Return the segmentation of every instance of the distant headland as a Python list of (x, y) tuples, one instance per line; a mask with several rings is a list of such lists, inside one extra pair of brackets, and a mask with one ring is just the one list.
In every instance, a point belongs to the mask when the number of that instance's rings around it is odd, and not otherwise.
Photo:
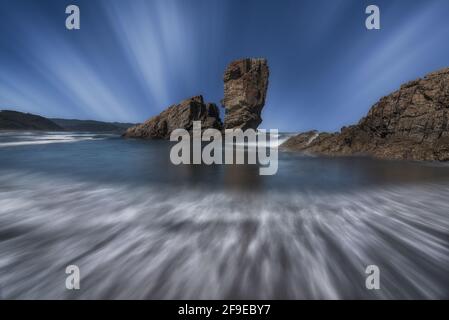
[(130, 127), (134, 126), (136, 124), (115, 122), (111, 123), (91, 120), (59, 119), (46, 118), (38, 115), (9, 110), (0, 110), (0, 130), (9, 130), (14, 131), (18, 130), (37, 131), (57, 131), (88, 132), (108, 132), (120, 134), (124, 132)]

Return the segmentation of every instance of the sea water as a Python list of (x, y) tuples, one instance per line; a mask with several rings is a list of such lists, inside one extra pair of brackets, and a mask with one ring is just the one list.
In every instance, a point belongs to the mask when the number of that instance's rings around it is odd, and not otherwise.
[[(175, 166), (169, 161), (171, 142), (132, 140), (109, 134), (4, 132), (0, 134), (0, 298), (59, 299), (222, 299), (246, 299), (449, 298), (449, 167), (441, 164), (371, 160), (362, 158), (323, 158), (280, 152), (277, 175), (260, 177), (257, 165), (195, 165)], [(367, 265), (377, 265), (380, 271), (380, 290), (368, 290), (365, 285)], [(65, 269), (70, 264), (80, 268), (80, 290), (67, 290)]]

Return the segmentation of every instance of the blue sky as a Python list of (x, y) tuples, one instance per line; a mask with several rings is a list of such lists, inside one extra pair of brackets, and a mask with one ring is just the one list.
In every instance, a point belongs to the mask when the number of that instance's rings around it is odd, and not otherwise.
[[(345, 125), (357, 122), (377, 100), (398, 88), (400, 84), (449, 65), (449, 1), (445, 0), (245, 0), (89, 0), (85, 1), (45, 0), (0, 0), (0, 109), (13, 109), (54, 117), (141, 122), (172, 104), (201, 93), (207, 101), (219, 103), (223, 95), (222, 75), (229, 61), (244, 57), (267, 57), (271, 70), (270, 85), (261, 127), (292, 131), (314, 129), (334, 131)], [(365, 29), (365, 7), (370, 4), (379, 5), (381, 12), (381, 30), (369, 31)], [(65, 7), (70, 4), (79, 5), (81, 12), (81, 30), (70, 31), (65, 28)]]

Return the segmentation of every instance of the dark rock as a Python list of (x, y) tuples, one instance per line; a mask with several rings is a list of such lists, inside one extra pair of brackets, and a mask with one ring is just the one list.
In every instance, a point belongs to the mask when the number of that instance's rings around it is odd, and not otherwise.
[(427, 160), (449, 161), (449, 129), (448, 124), (449, 102), (449, 68), (429, 74), (423, 78), (406, 83), (397, 91), (383, 98), (371, 108), (367, 116), (360, 120), (358, 124), (347, 128), (343, 128), (340, 133), (314, 133), (315, 137), (310, 140), (311, 133), (304, 133), (290, 139), (283, 144), (281, 148), (315, 154), (333, 156), (366, 155), (387, 159)]
[(262, 121), (261, 117), (261, 113), (265, 103), (266, 95), (268, 86), (269, 70), (266, 59), (243, 59), (231, 63), (226, 70), (224, 74), (224, 98), (221, 102), (225, 108), (225, 112), (224, 129), (240, 129), (245, 130), (249, 128), (256, 129)]
[(204, 103), (203, 96), (196, 96), (183, 101), (179, 104), (173, 105), (168, 108), (158, 115), (148, 120), (142, 124), (129, 128), (124, 135), (125, 137), (149, 139), (169, 139), (171, 132), (177, 129), (185, 129), (190, 132), (193, 130), (193, 121), (201, 121), (202, 129), (212, 128), (222, 130), (222, 124), (219, 115), (218, 107), (212, 103)]

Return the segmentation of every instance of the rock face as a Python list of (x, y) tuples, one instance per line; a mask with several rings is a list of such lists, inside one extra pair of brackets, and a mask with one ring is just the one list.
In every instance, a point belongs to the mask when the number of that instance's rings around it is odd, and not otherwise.
[(202, 129), (212, 128), (221, 130), (222, 126), (222, 123), (220, 119), (218, 107), (212, 103), (204, 103), (203, 96), (196, 96), (183, 101), (179, 104), (171, 106), (158, 115), (148, 120), (142, 124), (129, 128), (123, 136), (127, 137), (149, 139), (169, 139), (171, 132), (177, 129), (185, 129), (189, 131), (193, 130), (193, 121), (201, 121)]
[(64, 129), (52, 121), (46, 118), (37, 115), (8, 110), (0, 111), (0, 130), (33, 130), (56, 131), (63, 131)]
[(224, 98), (221, 102), (225, 108), (225, 112), (224, 129), (234, 129), (238, 128), (245, 130), (249, 128), (256, 129), (262, 121), (261, 116), (261, 112), (264, 107), (268, 85), (269, 71), (268, 65), (266, 59), (243, 59), (231, 63), (228, 67), (224, 74)]
[(300, 134), (286, 141), (280, 148), (314, 154), (333, 156), (364, 155), (387, 159), (423, 160), (436, 161), (449, 161), (449, 128), (448, 124), (449, 102), (449, 68), (429, 74), (423, 78), (405, 84), (397, 91), (383, 98), (373, 106), (366, 117), (362, 118), (357, 125), (342, 128), (341, 133), (320, 133), (313, 131)]

